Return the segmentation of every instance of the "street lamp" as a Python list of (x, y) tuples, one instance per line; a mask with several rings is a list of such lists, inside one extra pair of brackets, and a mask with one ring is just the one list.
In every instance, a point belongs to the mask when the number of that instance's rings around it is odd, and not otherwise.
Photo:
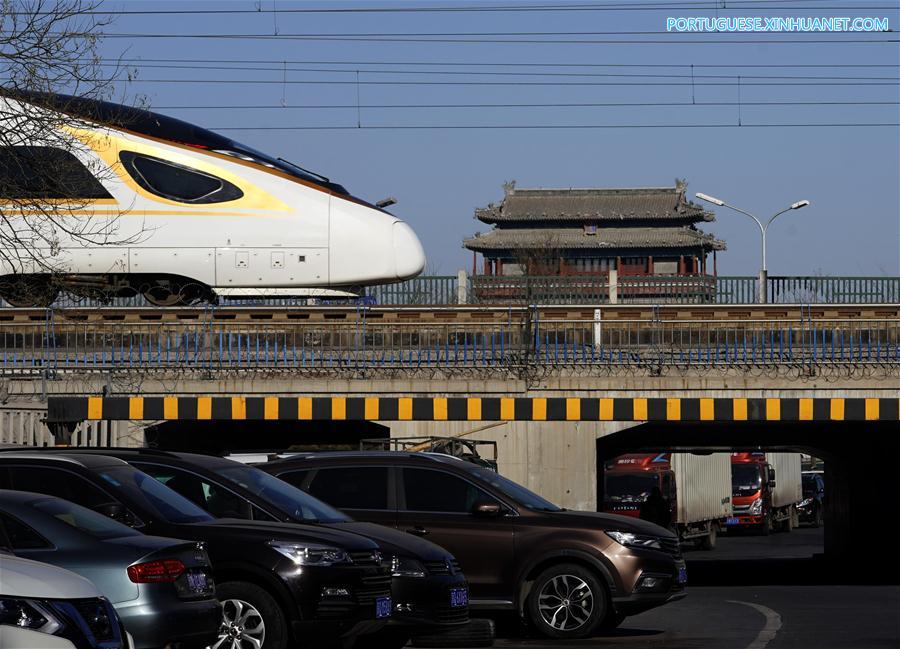
[(697, 198), (721, 207), (726, 207), (746, 215), (753, 219), (759, 227), (761, 234), (762, 264), (759, 275), (758, 300), (761, 303), (767, 303), (767, 269), (766, 246), (766, 236), (769, 225), (780, 215), (791, 210), (796, 210), (810, 205), (810, 200), (802, 200), (794, 203), (770, 217), (765, 224), (758, 218), (754, 215), (746, 211), (731, 205), (720, 199), (701, 193), (696, 193)]

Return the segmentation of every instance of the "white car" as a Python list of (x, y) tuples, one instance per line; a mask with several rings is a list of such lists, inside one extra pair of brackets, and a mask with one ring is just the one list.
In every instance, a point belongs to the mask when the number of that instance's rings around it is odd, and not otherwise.
[(0, 549), (0, 649), (133, 649), (132, 639), (124, 630), (113, 608), (90, 581), (68, 570), (11, 555)]

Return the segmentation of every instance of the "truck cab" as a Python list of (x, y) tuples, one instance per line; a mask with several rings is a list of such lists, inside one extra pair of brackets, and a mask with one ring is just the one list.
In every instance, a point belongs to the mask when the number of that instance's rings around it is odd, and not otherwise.
[[(649, 520), (663, 527), (670, 528), (676, 516), (676, 488), (669, 453), (661, 454), (629, 454), (618, 457), (607, 463), (604, 485), (603, 512)], [(663, 502), (658, 501), (659, 496)]]
[(799, 524), (797, 506), (802, 499), (800, 483), (800, 455), (795, 453), (735, 452), (731, 456), (733, 515), (726, 518), (725, 523), (728, 529), (742, 529), (766, 535), (775, 529), (788, 532)]

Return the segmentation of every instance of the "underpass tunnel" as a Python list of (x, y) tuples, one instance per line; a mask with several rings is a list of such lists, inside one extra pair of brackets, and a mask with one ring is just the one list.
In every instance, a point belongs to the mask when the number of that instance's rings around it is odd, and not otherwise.
[[(900, 458), (900, 426), (892, 422), (649, 422), (601, 437), (596, 440), (597, 485), (597, 502), (602, 504), (606, 461), (628, 453), (691, 452), (695, 453), (757, 451), (803, 452), (825, 461), (825, 495), (824, 555), (844, 568), (849, 568), (872, 551), (871, 541), (900, 518), (900, 504), (897, 465)], [(897, 568), (874, 565), (860, 570), (889, 571), (896, 580)], [(880, 575), (872, 574), (871, 579), (880, 580)]]

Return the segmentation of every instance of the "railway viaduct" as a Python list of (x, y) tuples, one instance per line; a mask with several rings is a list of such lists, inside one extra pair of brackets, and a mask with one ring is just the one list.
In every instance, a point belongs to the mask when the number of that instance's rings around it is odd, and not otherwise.
[(334, 309), (112, 310), (98, 309), (49, 314), (17, 313), (0, 326), (5, 337), (0, 442), (26, 443), (129, 444), (155, 443), (168, 448), (229, 450), (341, 444), (352, 448), (363, 438), (461, 434), (497, 442), (501, 471), (568, 508), (595, 509), (603, 460), (625, 451), (793, 449), (824, 457), (830, 476), (826, 552), (837, 557), (849, 554), (854, 532), (888, 516), (898, 516), (892, 471), (872, 471), (874, 457), (896, 457), (900, 447), (900, 308), (895, 305), (778, 306), (636, 307), (513, 309)]

